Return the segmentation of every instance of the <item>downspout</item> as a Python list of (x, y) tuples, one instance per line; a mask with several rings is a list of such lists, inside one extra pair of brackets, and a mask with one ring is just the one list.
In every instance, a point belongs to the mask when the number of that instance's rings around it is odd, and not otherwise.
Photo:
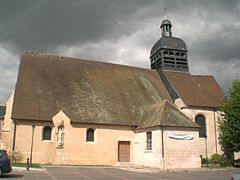
[(216, 120), (216, 116), (215, 115), (216, 109), (213, 109), (214, 117), (214, 124), (215, 138), (215, 143), (216, 153), (218, 152), (217, 148), (218, 150), (217, 139), (217, 133)]
[(163, 166), (163, 170), (165, 170), (165, 159), (164, 146), (164, 130), (162, 126), (161, 129), (161, 136), (162, 140), (161, 138), (162, 142), (162, 160)]
[(13, 127), (14, 125), (13, 130), (13, 136), (12, 145), (11, 149), (12, 149), (11, 153), (13, 154), (14, 150), (15, 152), (15, 148), (16, 134), (16, 127), (17, 123), (16, 120), (13, 120)]

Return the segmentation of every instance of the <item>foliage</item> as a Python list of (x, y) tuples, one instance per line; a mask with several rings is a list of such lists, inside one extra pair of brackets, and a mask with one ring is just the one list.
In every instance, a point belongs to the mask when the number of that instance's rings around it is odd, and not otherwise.
[(202, 166), (207, 166), (210, 162), (208, 158), (204, 158), (201, 156), (200, 155), (201, 159), (201, 162)]
[(230, 90), (230, 98), (226, 99), (222, 111), (223, 112), (222, 117), (219, 121), (219, 125), (220, 137), (219, 137), (221, 145), (226, 149), (227, 149), (233, 152), (239, 152), (240, 150), (240, 100), (240, 80), (235, 80), (232, 85), (232, 87)]
[(11, 155), (9, 157), (12, 163), (16, 164), (17, 163), (21, 163), (23, 160), (23, 154), (21, 152), (17, 151), (13, 151), (12, 153), (10, 152), (9, 154)]
[(223, 156), (219, 154), (216, 153), (212, 155), (210, 159), (210, 166), (213, 167), (226, 167), (230, 165), (231, 163)]

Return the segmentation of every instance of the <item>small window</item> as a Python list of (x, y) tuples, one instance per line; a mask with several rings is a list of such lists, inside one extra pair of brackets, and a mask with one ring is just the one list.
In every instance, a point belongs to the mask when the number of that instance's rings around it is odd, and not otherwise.
[(86, 137), (86, 141), (89, 142), (94, 142), (94, 130), (91, 128), (90, 127), (87, 131)]
[(195, 119), (195, 122), (200, 126), (199, 131), (199, 136), (200, 138), (204, 138), (207, 137), (206, 132), (206, 121), (205, 116), (201, 115), (197, 115)]
[(146, 146), (147, 150), (152, 150), (152, 132), (148, 132), (146, 133), (147, 137)]
[(51, 127), (47, 126), (45, 128), (44, 126), (43, 133), (42, 140), (51, 140), (51, 129), (52, 131)]

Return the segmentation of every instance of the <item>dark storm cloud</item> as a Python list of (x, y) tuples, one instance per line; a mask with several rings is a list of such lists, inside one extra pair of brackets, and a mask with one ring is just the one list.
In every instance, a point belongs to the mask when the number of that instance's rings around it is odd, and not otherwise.
[(20, 1), (6, 1), (5, 4), (0, 6), (0, 21), (1, 25), (0, 32), (0, 37), (1, 41), (10, 43), (22, 49), (29, 49), (46, 50), (49, 48), (53, 48), (57, 45), (65, 44), (69, 45), (80, 44), (93, 41), (96, 42), (103, 39), (115, 39), (132, 32), (138, 27), (134, 27), (134, 24), (119, 24), (123, 21), (133, 21), (134, 16), (130, 15), (138, 12), (139, 8), (145, 7), (154, 2), (155, 1), (135, 0), (128, 1), (106, 0), (93, 0), (81, 1), (75, 0), (71, 1), (59, 0), (54, 0), (48, 1), (44, 0), (32, 1)]
[(222, 29), (214, 36), (199, 42), (194, 44), (192, 48), (193, 52), (200, 55), (205, 56), (203, 55), (208, 56), (209, 60), (216, 61), (225, 61), (231, 60), (240, 59), (240, 50), (239, 52), (240, 43), (239, 38), (240, 40), (240, 23), (237, 28), (236, 26), (235, 28), (233, 24), (220, 28)]
[[(141, 67), (149, 68), (149, 52), (154, 43), (161, 37), (159, 26), (164, 16), (163, 7), (163, 1), (155, 0), (74, 0), (67, 1), (65, 0), (25, 0), (17, 1), (9, 0), (1, 2), (0, 9), (0, 69), (1, 73), (0, 80), (1, 84), (0, 89), (0, 103), (3, 104), (14, 89), (21, 51), (25, 49), (30, 50), (48, 52), (81, 58), (100, 60), (121, 64), (131, 65)], [(166, 0), (165, 5), (167, 8), (167, 15), (173, 24), (173, 35), (181, 38), (187, 43), (190, 68), (191, 73), (196, 74), (213, 74), (225, 92), (227, 92), (233, 80), (240, 77), (240, 64), (240, 1), (236, 0), (204, 0), (200, 1), (178, 0)]]

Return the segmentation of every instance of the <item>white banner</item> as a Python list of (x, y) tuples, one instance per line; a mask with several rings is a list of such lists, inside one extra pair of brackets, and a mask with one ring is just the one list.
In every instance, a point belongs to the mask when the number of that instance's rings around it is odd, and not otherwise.
[(169, 138), (180, 140), (192, 140), (193, 138), (193, 134), (169, 134)]

